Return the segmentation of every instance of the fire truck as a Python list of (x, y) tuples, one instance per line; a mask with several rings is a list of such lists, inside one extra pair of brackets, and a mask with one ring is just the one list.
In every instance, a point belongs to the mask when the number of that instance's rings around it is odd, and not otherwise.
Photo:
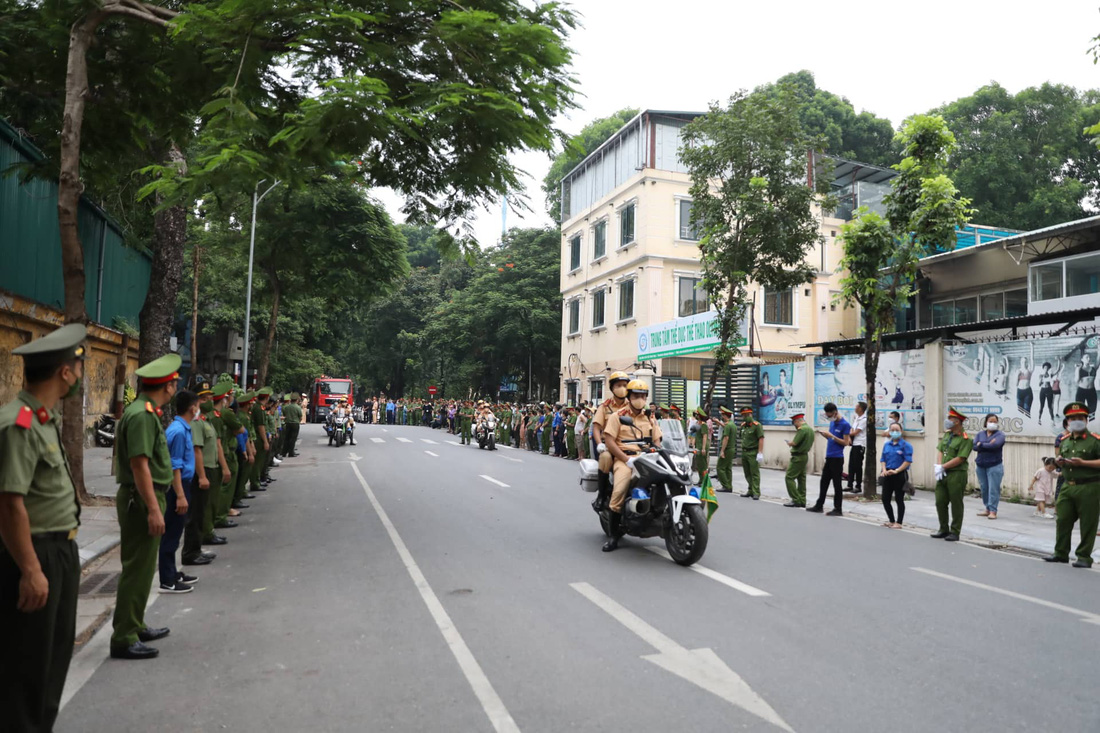
[(340, 399), (347, 398), (350, 405), (354, 400), (354, 390), (351, 378), (335, 378), (322, 375), (314, 380), (309, 392), (308, 421), (315, 423), (324, 422), (335, 405)]

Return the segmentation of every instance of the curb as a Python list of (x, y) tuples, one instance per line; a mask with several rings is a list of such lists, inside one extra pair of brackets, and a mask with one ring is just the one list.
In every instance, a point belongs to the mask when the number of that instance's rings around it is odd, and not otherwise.
[(81, 562), (81, 570), (85, 568), (92, 562), (108, 552), (120, 544), (121, 538), (118, 533), (109, 533), (94, 541), (85, 547), (79, 548), (79, 554)]

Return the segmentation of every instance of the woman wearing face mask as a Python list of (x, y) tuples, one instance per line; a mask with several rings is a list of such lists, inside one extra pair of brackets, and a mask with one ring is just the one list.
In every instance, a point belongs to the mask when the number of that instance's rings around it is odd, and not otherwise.
[[(882, 479), (882, 501), (889, 521), (883, 525), (890, 528), (901, 528), (905, 514), (904, 499), (905, 487), (907, 480), (907, 471), (913, 460), (913, 446), (903, 439), (901, 425), (895, 422), (889, 425), (889, 440), (883, 447), (880, 460), (880, 475)], [(891, 501), (896, 499), (897, 507), (896, 522)]]
[(985, 417), (984, 429), (975, 435), (973, 444), (977, 457), (975, 463), (984, 509), (977, 516), (984, 516), (992, 520), (996, 520), (1004, 471), (1002, 452), (1006, 436), (999, 428), (999, 420), (997, 415), (990, 413)]

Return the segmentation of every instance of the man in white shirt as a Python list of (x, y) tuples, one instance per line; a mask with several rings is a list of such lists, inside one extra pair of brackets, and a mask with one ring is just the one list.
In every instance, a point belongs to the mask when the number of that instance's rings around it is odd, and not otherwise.
[(867, 416), (866, 418), (867, 405), (864, 401), (859, 401), (855, 409), (855, 414), (851, 423), (851, 446), (847, 475), (847, 487), (846, 492), (856, 494), (862, 493), (863, 473), (866, 445)]

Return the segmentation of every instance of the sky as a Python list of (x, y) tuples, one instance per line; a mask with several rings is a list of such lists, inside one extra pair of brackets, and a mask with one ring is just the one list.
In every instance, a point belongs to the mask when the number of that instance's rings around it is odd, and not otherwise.
[[(1013, 93), (1048, 81), (1083, 88), (1100, 88), (1100, 70), (1088, 53), (1091, 38), (1100, 34), (1100, 0), (1053, 0), (1037, 5), (1016, 0), (924, 0), (918, 4), (857, 0), (833, 4), (787, 0), (748, 3), (741, 0), (574, 0), (583, 25), (571, 36), (579, 106), (557, 122), (560, 128), (571, 135), (590, 122), (624, 108), (702, 111), (739, 89), (749, 89), (801, 68), (813, 71), (818, 87), (847, 98), (858, 111), (866, 109), (899, 125), (906, 117), (970, 94), (994, 80)], [(529, 214), (509, 210), (507, 227), (550, 225), (540, 184), (550, 165), (548, 154), (528, 152), (514, 155), (511, 161), (526, 173)], [(498, 242), (503, 225), (498, 201), (481, 212), (472, 225), (482, 247)], [(379, 190), (376, 194), (398, 222), (400, 199), (393, 193)]]

